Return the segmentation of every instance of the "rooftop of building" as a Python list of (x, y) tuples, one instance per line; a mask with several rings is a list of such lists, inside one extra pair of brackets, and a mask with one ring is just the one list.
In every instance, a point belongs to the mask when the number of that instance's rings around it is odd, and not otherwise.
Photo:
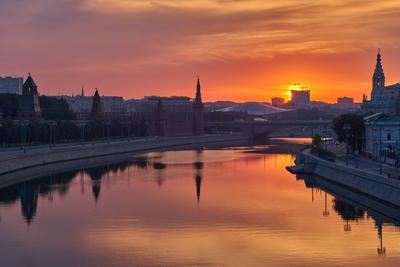
[(365, 117), (364, 116), (364, 121), (368, 124), (393, 124), (400, 125), (400, 114), (392, 115), (386, 115), (381, 113), (377, 113), (369, 116)]

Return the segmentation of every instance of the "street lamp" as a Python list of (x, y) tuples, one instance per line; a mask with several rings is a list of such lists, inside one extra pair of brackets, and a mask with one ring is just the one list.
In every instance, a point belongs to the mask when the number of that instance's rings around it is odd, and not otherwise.
[(378, 255), (384, 255), (386, 253), (386, 249), (383, 245), (383, 231), (382, 222), (378, 222), (378, 233), (380, 244), (378, 245), (380, 245), (377, 249)]
[(380, 124), (379, 127), (379, 154), (378, 152), (379, 160), (379, 172), (382, 176), (383, 171), (382, 164), (382, 157), (381, 152), (382, 154), (382, 128)]
[(78, 128), (79, 126), (80, 132), (80, 138), (81, 146), (84, 146), (85, 132), (85, 130), (86, 122), (81, 122), (83, 121), (77, 123)]
[(327, 206), (327, 194), (325, 191), (325, 210), (323, 212), (323, 216), (327, 217), (328, 215), (329, 217), (329, 212)]
[(26, 145), (27, 139), (27, 126), (29, 125), (29, 121), (25, 120), (21, 121), (20, 120), (21, 136), (21, 148), (24, 152), (25, 154), (26, 150), (25, 145)]
[(343, 126), (343, 130), (345, 130), (345, 134), (346, 146), (346, 167), (348, 164), (348, 157), (349, 151), (348, 136), (349, 138), (348, 132), (351, 128), (351, 125), (349, 124), (344, 124)]
[(55, 126), (58, 124), (54, 121), (51, 121), (48, 123), (49, 127), (49, 141), (50, 149), (55, 146), (55, 140), (56, 136), (55, 131)]

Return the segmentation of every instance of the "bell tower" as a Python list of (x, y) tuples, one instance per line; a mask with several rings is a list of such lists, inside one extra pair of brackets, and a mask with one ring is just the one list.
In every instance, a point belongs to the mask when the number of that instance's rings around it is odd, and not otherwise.
[(378, 49), (378, 51), (375, 69), (372, 80), (372, 90), (371, 97), (375, 96), (377, 94), (381, 94), (379, 93), (381, 89), (384, 89), (385, 85), (385, 77), (384, 72), (382, 66), (381, 60), (381, 56), (380, 49)]

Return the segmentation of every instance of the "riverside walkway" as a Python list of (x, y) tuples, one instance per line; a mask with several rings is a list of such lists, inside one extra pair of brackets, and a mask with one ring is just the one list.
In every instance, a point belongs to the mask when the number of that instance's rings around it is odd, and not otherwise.
[(112, 138), (104, 140), (100, 140), (81, 142), (65, 143), (61, 143), (53, 145), (31, 145), (15, 147), (5, 148), (0, 148), (0, 161), (18, 158), (24, 156), (32, 156), (46, 153), (45, 154), (57, 152), (61, 152), (79, 150), (85, 149), (94, 148), (106, 147), (111, 145), (128, 144), (140, 144), (144, 142), (158, 142), (165, 139), (171, 140), (184, 137), (188, 137), (183, 135), (182, 136), (168, 137), (147, 137), (125, 138)]
[(342, 165), (359, 169), (376, 174), (382, 175), (386, 177), (395, 173), (400, 173), (400, 169), (393, 166), (394, 165), (387, 164), (383, 162), (381, 163), (363, 156), (356, 156), (352, 154), (346, 154), (346, 149), (344, 144), (338, 145), (330, 144), (326, 146), (328, 150), (336, 154), (336, 159), (338, 163)]

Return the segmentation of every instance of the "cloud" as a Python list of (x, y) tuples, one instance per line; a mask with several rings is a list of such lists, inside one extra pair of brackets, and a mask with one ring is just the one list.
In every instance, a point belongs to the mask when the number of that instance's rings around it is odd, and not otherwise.
[(400, 43), (400, 30), (397, 26), (400, 15), (400, 1), (388, 0), (384, 2), (347, 0), (337, 1), (286, 0), (276, 1), (254, 0), (106, 0), (39, 0), (35, 1), (21, 0), (2, 0), (0, 4), (0, 28), (2, 35), (0, 47), (0, 62), (7, 62), (6, 66), (0, 67), (0, 72), (26, 70), (35, 70), (46, 73), (100, 74), (143, 73), (149, 71), (155, 66), (176, 69), (179, 65), (183, 69), (198, 63), (213, 65), (217, 62), (231, 62), (268, 60), (281, 55), (316, 54), (323, 56), (331, 54), (354, 53), (376, 47), (398, 47)]

